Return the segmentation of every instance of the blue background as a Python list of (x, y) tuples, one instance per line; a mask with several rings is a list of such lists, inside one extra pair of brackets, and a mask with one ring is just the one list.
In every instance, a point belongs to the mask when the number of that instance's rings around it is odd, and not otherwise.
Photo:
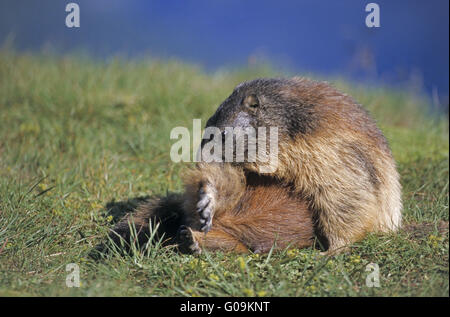
[[(89, 0), (70, 1), (54, 0), (0, 0), (0, 43), (4, 43), (9, 37), (17, 50), (39, 50), (49, 46), (61, 53), (82, 49), (97, 57), (105, 58), (119, 54), (130, 58), (146, 55), (167, 58), (174, 57), (201, 65), (210, 72), (222, 67), (247, 65), (263, 60), (269, 60), (277, 66), (294, 73), (313, 72), (323, 76), (345, 76), (354, 80), (368, 80), (395, 86), (406, 86), (438, 97), (442, 107), (448, 109), (449, 63), (449, 2), (445, 0), (406, 0), (372, 1), (379, 4), (381, 13), (381, 28), (369, 28), (365, 27), (365, 5), (371, 1), (352, 0), (256, 1), (219, 0), (205, 1)], [(65, 25), (65, 5), (71, 2), (79, 3), (81, 13), (81, 27), (69, 29)]]

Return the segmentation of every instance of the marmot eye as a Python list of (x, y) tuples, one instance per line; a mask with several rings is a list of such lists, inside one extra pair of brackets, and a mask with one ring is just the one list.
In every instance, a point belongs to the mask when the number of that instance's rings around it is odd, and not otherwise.
[(254, 108), (252, 109), (259, 107), (259, 101), (256, 95), (253, 94), (248, 96), (244, 99), (244, 105), (250, 108)]

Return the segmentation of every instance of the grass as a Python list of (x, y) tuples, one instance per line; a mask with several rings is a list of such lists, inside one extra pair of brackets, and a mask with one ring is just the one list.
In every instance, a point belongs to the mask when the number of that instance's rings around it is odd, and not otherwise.
[[(353, 296), (449, 296), (449, 275), (448, 196), (449, 172), (448, 116), (426, 114), (427, 100), (413, 94), (381, 87), (369, 88), (333, 79), (334, 85), (351, 94), (373, 114), (391, 144), (402, 177), (405, 227), (400, 233), (389, 235), (371, 235), (353, 246), (350, 253), (328, 258), (311, 249), (292, 250), (264, 255), (203, 254), (199, 257), (175, 254), (171, 248), (150, 247), (125, 256), (112, 252), (102, 261), (94, 261), (87, 256), (97, 244), (103, 242), (108, 230), (119, 218), (111, 206), (138, 197), (181, 190), (180, 174), (187, 165), (170, 161), (170, 130), (176, 126), (192, 127), (192, 118), (201, 118), (203, 123), (238, 82), (260, 76), (280, 75), (267, 67), (207, 74), (196, 67), (175, 61), (142, 60), (134, 61), (112, 60), (106, 63), (79, 56), (57, 56), (20, 54), (4, 47), (0, 52), (0, 295), (5, 296)], [(78, 288), (66, 288), (66, 266), (69, 262), (79, 264), (82, 285)], [(368, 263), (379, 264), (380, 287), (366, 287)]]

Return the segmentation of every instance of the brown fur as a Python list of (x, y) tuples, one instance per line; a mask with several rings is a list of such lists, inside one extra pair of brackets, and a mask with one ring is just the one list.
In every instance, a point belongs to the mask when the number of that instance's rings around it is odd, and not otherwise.
[[(305, 201), (296, 196), (291, 189), (281, 184), (276, 179), (269, 177), (262, 177), (252, 173), (245, 176), (243, 171), (229, 165), (209, 164), (200, 164), (196, 169), (191, 171), (186, 178), (186, 210), (191, 210), (191, 204), (196, 202), (198, 187), (207, 184), (217, 184), (216, 188), (217, 192), (213, 226), (207, 234), (197, 234), (200, 244), (209, 249), (229, 249), (230, 238), (234, 238), (239, 250), (243, 250), (243, 246), (255, 252), (261, 253), (268, 252), (275, 242), (277, 247), (284, 248), (289, 245), (300, 248), (312, 245), (314, 235), (311, 214)], [(191, 228), (196, 228), (198, 214), (190, 211), (186, 222)], [(219, 235), (225, 239), (219, 239)]]
[(327, 238), (331, 251), (337, 250), (361, 239), (369, 232), (384, 231), (396, 231), (401, 226), (401, 189), (395, 163), (385, 138), (367, 113), (348, 96), (340, 93), (326, 83), (316, 83), (296, 78), (300, 89), (285, 92), (304, 99), (314, 97), (320, 124), (317, 131), (306, 137), (299, 135), (294, 142), (282, 145), (279, 169), (276, 175), (294, 184), (296, 191), (311, 197), (311, 208), (317, 212), (319, 228)]
[[(291, 186), (300, 199), (305, 199), (313, 215), (316, 232), (327, 241), (330, 253), (342, 251), (350, 244), (360, 240), (369, 232), (380, 232), (396, 231), (401, 225), (401, 188), (395, 163), (386, 140), (366, 111), (349, 96), (338, 91), (326, 83), (296, 77), (291, 79), (260, 79), (240, 84), (224, 102), (210, 119), (207, 126), (217, 126), (221, 129), (227, 126), (238, 127), (277, 126), (279, 129), (279, 140), (278, 163), (276, 171), (266, 174), (276, 178), (286, 186)], [(266, 163), (258, 161), (255, 163), (247, 162), (235, 164), (240, 168), (247, 172), (258, 173)], [(248, 107), (245, 102), (248, 95), (257, 100), (260, 107)], [(218, 196), (215, 204), (220, 205), (220, 200)]]
[[(199, 253), (203, 249), (211, 251), (230, 251), (239, 253), (252, 251), (258, 253), (268, 252), (274, 245), (278, 248), (295, 247), (299, 248), (312, 246), (314, 235), (311, 214), (305, 202), (300, 200), (292, 193), (291, 189), (281, 185), (277, 180), (269, 177), (260, 177), (256, 175), (244, 175), (242, 171), (228, 165), (204, 164), (199, 164), (196, 168), (189, 171), (185, 177), (186, 181), (186, 192), (182, 195), (174, 195), (164, 198), (155, 199), (141, 205), (134, 214), (125, 216), (114, 229), (112, 235), (117, 244), (121, 236), (127, 243), (130, 239), (129, 222), (134, 222), (138, 236), (137, 242), (142, 245), (147, 241), (150, 235), (149, 224), (159, 223), (156, 239), (164, 237), (164, 245), (186, 243), (177, 239), (177, 230), (182, 225), (187, 226), (193, 236), (186, 248), (180, 248), (182, 252), (190, 252)], [(219, 189), (222, 194), (219, 198), (220, 204), (217, 206), (213, 226), (207, 234), (199, 231), (198, 214), (192, 211), (197, 200), (198, 189), (207, 181), (221, 180)]]

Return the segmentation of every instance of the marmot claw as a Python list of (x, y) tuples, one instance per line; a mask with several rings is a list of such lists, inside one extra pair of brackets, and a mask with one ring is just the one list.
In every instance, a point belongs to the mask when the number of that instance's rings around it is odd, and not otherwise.
[(199, 189), (199, 200), (197, 204), (197, 209), (196, 210), (200, 217), (201, 231), (207, 233), (211, 228), (212, 224), (212, 220), (214, 200), (210, 190), (208, 186), (206, 186)]

